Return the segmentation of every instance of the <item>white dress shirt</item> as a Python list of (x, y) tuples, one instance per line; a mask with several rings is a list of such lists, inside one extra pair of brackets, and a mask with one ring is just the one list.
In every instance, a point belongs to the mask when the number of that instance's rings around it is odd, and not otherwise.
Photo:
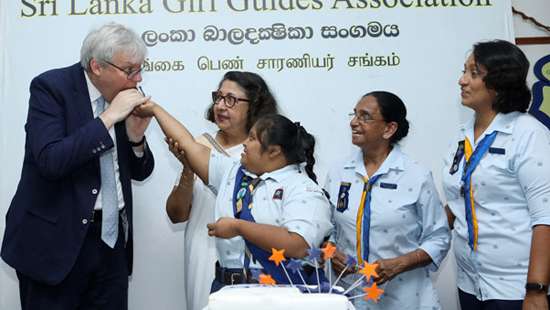
[[(115, 131), (115, 127), (113, 125), (109, 130), (109, 134), (114, 143), (113, 150), (113, 161), (114, 167), (116, 188), (118, 203), (118, 208), (120, 209), (124, 208), (124, 201), (121, 183), (120, 180), (120, 175), (118, 161), (117, 144)], [(93, 114), (95, 118), (100, 116), (96, 113), (97, 107), (97, 100), (102, 96), (98, 89), (92, 84), (89, 78), (87, 73), (85, 73), (86, 80), (91, 103)], [(98, 210), (102, 209), (101, 189), (100, 189), (94, 206), (94, 210)], [(107, 108), (109, 103), (105, 100), (105, 111)]]
[(474, 295), (480, 300), (498, 299), (507, 300), (519, 300), (524, 298), (531, 244), (532, 227), (539, 224), (550, 225), (550, 132), (532, 116), (525, 113), (514, 112), (506, 114), (498, 114), (484, 133), (478, 139), (477, 143), (487, 134), (497, 131), (497, 137), (472, 174), (472, 184), (476, 215), (478, 223), (478, 242), (477, 251), (472, 251), (468, 244), (468, 230), (465, 218), (465, 207), (463, 197), (460, 193), (461, 182), (464, 160), (462, 159), (456, 173), (450, 174), (458, 143), (467, 137), (474, 144), (474, 135), (473, 120), (461, 127), (457, 138), (451, 144), (444, 161), (443, 186), (448, 206), (456, 217), (453, 234), (455, 254), (458, 268), (457, 277), (458, 286), (462, 291)]

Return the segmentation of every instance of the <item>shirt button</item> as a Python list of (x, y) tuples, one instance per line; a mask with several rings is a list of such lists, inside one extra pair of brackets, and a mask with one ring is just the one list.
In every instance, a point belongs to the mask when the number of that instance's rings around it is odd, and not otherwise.
[(96, 150), (95, 149), (91, 151), (93, 152), (91, 153), (96, 154)]
[(94, 188), (93, 190), (92, 188), (92, 194), (95, 195), (98, 193), (98, 190)]
[(82, 224), (86, 225), (88, 222), (88, 220), (86, 219), (82, 219)]

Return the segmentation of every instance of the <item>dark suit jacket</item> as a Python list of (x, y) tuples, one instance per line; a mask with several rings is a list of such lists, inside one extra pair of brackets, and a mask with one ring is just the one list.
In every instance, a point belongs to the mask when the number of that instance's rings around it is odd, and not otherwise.
[[(25, 127), (26, 131), (25, 154), (20, 181), (6, 216), (6, 227), (1, 252), (4, 261), (21, 273), (39, 281), (52, 285), (60, 283), (72, 268), (78, 255), (88, 229), (100, 186), (99, 156), (115, 145), (100, 118), (94, 118), (83, 69), (78, 63), (69, 67), (48, 71), (34, 78), (31, 84), (28, 116)], [(128, 267), (131, 273), (132, 259), (132, 201), (131, 180), (143, 180), (153, 172), (154, 157), (146, 145), (144, 157), (135, 156), (128, 139), (124, 122), (115, 124), (120, 179), (128, 220), (128, 240), (126, 246), (128, 257)]]

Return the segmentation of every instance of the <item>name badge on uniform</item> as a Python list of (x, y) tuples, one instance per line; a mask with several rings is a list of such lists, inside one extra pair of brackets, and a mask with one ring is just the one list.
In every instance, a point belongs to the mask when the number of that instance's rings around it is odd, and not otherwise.
[(381, 182), (380, 184), (380, 188), (390, 189), (394, 190), (397, 189), (397, 184), (391, 183), (387, 183)]
[(341, 182), (338, 195), (338, 199), (336, 207), (336, 211), (343, 212), (348, 209), (349, 197), (349, 191), (351, 186), (351, 182)]
[(458, 146), (453, 159), (453, 162), (450, 168), (449, 172), (452, 176), (453, 175), (457, 172), (459, 168), (460, 162), (464, 156), (465, 144), (464, 140), (462, 140), (458, 142)]
[(282, 200), (283, 196), (283, 190), (284, 189), (280, 188), (276, 190), (273, 195), (272, 199), (275, 200)]
[(504, 155), (505, 153), (505, 149), (503, 148), (490, 147), (488, 150), (489, 153), (496, 154)]

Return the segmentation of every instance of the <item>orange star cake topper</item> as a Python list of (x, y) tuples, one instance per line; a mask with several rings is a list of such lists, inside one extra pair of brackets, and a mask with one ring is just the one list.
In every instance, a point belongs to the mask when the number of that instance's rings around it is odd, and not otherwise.
[(380, 298), (380, 297), (384, 292), (385, 291), (379, 288), (378, 288), (376, 283), (372, 283), (374, 284), (370, 287), (364, 287), (363, 290), (365, 293), (364, 299), (367, 300), (367, 301), (372, 299), (373, 300), (376, 302), (378, 302)]
[(272, 275), (267, 275), (262, 273), (262, 274), (259, 275), (259, 282), (260, 284), (269, 285), (275, 285), (276, 283), (276, 281), (270, 276)]
[(332, 243), (328, 242), (327, 242), (325, 247), (320, 250), (323, 252), (325, 261), (326, 260), (331, 259), (335, 254), (336, 248)]
[(269, 260), (274, 262), (277, 265), (275, 266), (279, 266), (281, 262), (286, 260), (284, 256), (284, 249), (280, 250), (278, 250), (274, 248), (272, 248), (272, 254), (269, 258)]
[(367, 262), (365, 262), (363, 267), (359, 270), (359, 273), (363, 274), (366, 278), (367, 281), (370, 281), (371, 277), (379, 278), (377, 277), (379, 277), (376, 271), (376, 269), (378, 266), (378, 264), (370, 264)]

